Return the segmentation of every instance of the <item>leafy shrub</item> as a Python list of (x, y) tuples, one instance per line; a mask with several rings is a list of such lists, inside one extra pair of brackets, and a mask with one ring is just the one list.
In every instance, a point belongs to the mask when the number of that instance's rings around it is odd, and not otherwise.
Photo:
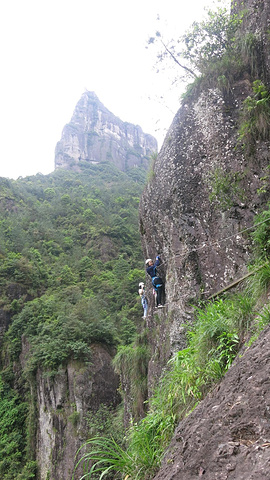
[(86, 417), (86, 420), (88, 431), (89, 436), (110, 436), (113, 431), (114, 438), (118, 444), (124, 447), (125, 441), (125, 437), (123, 423), (123, 406), (121, 405), (116, 409), (106, 405), (101, 404), (98, 410), (94, 412), (89, 412)]
[(130, 386), (130, 390), (129, 394), (132, 400), (132, 414), (135, 421), (141, 418), (144, 414), (144, 403), (147, 398), (147, 382), (148, 364), (150, 356), (148, 345), (143, 344), (138, 346), (138, 339), (135, 343), (127, 346), (120, 346), (113, 362), (116, 371), (120, 376), (121, 380), (126, 384), (127, 382)]
[(254, 240), (255, 246), (255, 253), (257, 257), (261, 260), (265, 260), (269, 258), (270, 252), (270, 207), (268, 204), (268, 209), (262, 212), (256, 216), (255, 223), (257, 226), (252, 235)]
[(259, 80), (253, 81), (253, 95), (246, 98), (243, 103), (241, 118), (241, 123), (239, 129), (239, 143), (241, 143), (247, 154), (251, 155), (254, 151), (256, 143), (259, 139), (268, 140), (270, 136), (270, 95), (265, 85)]
[(209, 173), (208, 182), (209, 186), (211, 191), (210, 190), (209, 201), (217, 205), (223, 212), (231, 207), (232, 207), (235, 202), (239, 201), (243, 201), (244, 197), (244, 193), (240, 186), (240, 182), (242, 175), (238, 172), (225, 172), (222, 168), (218, 167)]
[(69, 415), (68, 420), (68, 421), (72, 423), (72, 425), (76, 428), (80, 420), (80, 413), (76, 411), (73, 412), (73, 413)]

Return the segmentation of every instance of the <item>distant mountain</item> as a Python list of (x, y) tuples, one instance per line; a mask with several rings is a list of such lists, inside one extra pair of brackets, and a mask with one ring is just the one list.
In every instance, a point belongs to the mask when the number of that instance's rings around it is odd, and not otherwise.
[(126, 172), (134, 167), (139, 167), (144, 169), (148, 169), (150, 153), (157, 151), (157, 140), (152, 136), (143, 132), (140, 126), (125, 122), (121, 120), (108, 110), (100, 101), (94, 92), (86, 91), (77, 104), (70, 122), (63, 129), (61, 140), (57, 143), (55, 151), (55, 169), (59, 168), (80, 170), (80, 162), (97, 163), (110, 161), (121, 170)]

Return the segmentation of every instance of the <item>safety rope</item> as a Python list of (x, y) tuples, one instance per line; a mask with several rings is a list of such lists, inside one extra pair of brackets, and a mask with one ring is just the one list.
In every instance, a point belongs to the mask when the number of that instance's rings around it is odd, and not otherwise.
[[(250, 227), (244, 229), (236, 233), (217, 241), (210, 244), (205, 243), (202, 245), (185, 253), (177, 255), (171, 258), (176, 258), (183, 257), (193, 252), (199, 251), (204, 248), (210, 248), (230, 239), (236, 236), (246, 232), (255, 228), (265, 223), (270, 220), (270, 217)], [(215, 293), (210, 296), (207, 300), (211, 300), (228, 290), (239, 284), (242, 281), (255, 273), (267, 264), (263, 264), (263, 265), (254, 270), (255, 271), (250, 272), (244, 276), (228, 285), (222, 289)], [(163, 261), (156, 267), (158, 268), (169, 262), (167, 261)], [(211, 292), (204, 292), (204, 295)]]
[[(196, 252), (205, 248), (211, 248), (215, 246), (219, 246), (219, 244), (225, 241), (229, 240), (234, 237), (242, 234), (257, 227), (262, 224), (265, 223), (270, 220), (270, 217), (250, 227), (244, 229), (236, 233), (212, 243), (207, 243), (207, 242), (202, 245), (199, 246), (186, 252), (181, 254), (177, 254), (173, 257), (171, 258), (179, 258), (184, 257), (188, 255), (193, 252)], [(158, 267), (159, 267), (169, 262), (169, 260), (165, 261), (162, 261)]]
[[(209, 300), (211, 300), (222, 294), (227, 291), (234, 287), (249, 277), (253, 275), (263, 268), (267, 265), (268, 265), (268, 261), (267, 263), (265, 263), (254, 270), (243, 276), (239, 279), (233, 282), (217, 292), (211, 295), (208, 299)], [(203, 293), (204, 294), (207, 292)]]

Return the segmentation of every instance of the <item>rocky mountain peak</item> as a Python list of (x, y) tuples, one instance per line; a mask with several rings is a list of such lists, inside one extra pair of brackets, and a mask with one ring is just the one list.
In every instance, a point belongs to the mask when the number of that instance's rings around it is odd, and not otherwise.
[(61, 140), (57, 143), (55, 153), (55, 169), (61, 168), (79, 170), (81, 162), (98, 163), (108, 161), (112, 162), (122, 171), (127, 171), (131, 168), (136, 167), (147, 169), (149, 162), (149, 155), (157, 150), (157, 140), (152, 136), (143, 132), (140, 126), (123, 121), (110, 112), (100, 101), (94, 92), (86, 91), (81, 97), (76, 106), (71, 120), (63, 129)]

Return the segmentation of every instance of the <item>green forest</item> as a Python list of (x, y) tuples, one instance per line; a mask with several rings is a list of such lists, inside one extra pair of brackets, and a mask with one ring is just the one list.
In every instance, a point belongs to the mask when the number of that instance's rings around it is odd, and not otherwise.
[[(0, 256), (1, 316), (7, 332), (1, 332), (0, 417), (0, 479), (6, 480), (35, 478), (35, 460), (31, 446), (33, 430), (29, 392), (31, 381), (39, 367), (51, 376), (70, 359), (91, 361), (91, 343), (98, 342), (112, 346), (129, 345), (134, 339), (137, 324), (142, 314), (137, 284), (144, 279), (144, 267), (138, 225), (138, 206), (146, 175), (145, 170), (133, 169), (128, 174), (121, 172), (110, 163), (95, 165), (84, 163), (80, 173), (58, 170), (46, 176), (40, 174), (15, 180), (0, 178)], [(18, 372), (14, 366), (18, 360), (22, 346), (22, 338), (27, 338), (30, 348), (23, 370)]]

